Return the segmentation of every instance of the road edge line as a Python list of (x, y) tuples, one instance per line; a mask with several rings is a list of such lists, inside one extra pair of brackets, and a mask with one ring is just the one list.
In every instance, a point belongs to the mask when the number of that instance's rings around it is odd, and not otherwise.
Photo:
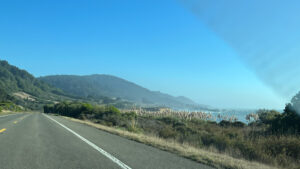
[(13, 114), (3, 115), (1, 115), (0, 118), (10, 116), (14, 115), (18, 115), (18, 113)]
[(64, 128), (76, 136), (89, 145), (102, 154), (118, 165), (123, 169), (132, 169), (124, 163), (122, 162), (118, 159), (107, 152), (93, 143), (83, 137), (74, 131), (64, 125), (60, 123), (54, 119), (47, 115), (43, 114), (46, 117), (58, 124), (62, 127)]

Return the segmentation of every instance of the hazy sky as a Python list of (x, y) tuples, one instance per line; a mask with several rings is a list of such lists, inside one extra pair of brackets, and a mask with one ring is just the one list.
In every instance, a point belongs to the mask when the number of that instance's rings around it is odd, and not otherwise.
[(153, 0), (143, 1), (139, 0), (83, 1), (65, 1), (61, 0), (41, 1), (23, 1), (5, 0), (0, 2), (0, 58), (28, 71), (36, 76), (40, 76), (56, 74), (76, 74), (80, 75), (95, 74), (111, 74), (129, 80), (149, 89), (168, 93), (176, 96), (183, 95), (188, 97), (199, 103), (206, 104), (217, 107), (234, 108), (283, 108), (290, 96), (283, 95), (271, 86), (250, 66), (245, 63), (240, 51), (230, 44), (230, 40), (221, 31), (210, 25), (209, 17), (203, 19), (196, 13), (189, 9), (188, 5), (174, 0)]

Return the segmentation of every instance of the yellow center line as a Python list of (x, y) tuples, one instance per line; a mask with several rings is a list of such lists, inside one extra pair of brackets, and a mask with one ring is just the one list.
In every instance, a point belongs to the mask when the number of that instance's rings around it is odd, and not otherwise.
[[(24, 116), (20, 118), (19, 117), (19, 122), (23, 120), (26, 119), (24, 118), (28, 116)], [(18, 121), (15, 121), (12, 123), (17, 124), (18, 122)]]
[(0, 130), (0, 133), (4, 132), (5, 130), (6, 132), (6, 128), (4, 128)]

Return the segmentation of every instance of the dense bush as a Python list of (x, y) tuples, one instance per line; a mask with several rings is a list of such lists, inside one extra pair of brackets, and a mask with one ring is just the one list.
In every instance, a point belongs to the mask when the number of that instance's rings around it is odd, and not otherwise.
[(163, 138), (175, 138), (177, 134), (178, 133), (174, 130), (173, 129), (171, 126), (167, 125), (163, 127), (159, 132), (159, 136)]
[(300, 139), (299, 135), (281, 135), (280, 132), (276, 132), (270, 133), (269, 131), (272, 127), (272, 123), (279, 117), (286, 117), (285, 113), (281, 114), (274, 111), (264, 110), (259, 110), (260, 117), (259, 122), (249, 125), (247, 125), (241, 122), (236, 122), (222, 121), (219, 123), (195, 119), (191, 120), (186, 120), (170, 117), (163, 117), (157, 118), (148, 116), (146, 117), (138, 117), (137, 127), (146, 133), (153, 135), (154, 134), (162, 138), (173, 139), (181, 143), (187, 143), (193, 146), (201, 148), (212, 148), (220, 152), (226, 153), (238, 158), (242, 157), (248, 160), (262, 162), (282, 166), (289, 168), (300, 164)]
[(260, 109), (262, 110), (258, 110), (257, 113), (259, 118), (259, 122), (263, 123), (268, 124), (272, 123), (273, 120), (277, 118), (280, 114), (278, 111), (272, 110)]
[(0, 102), (0, 112), (3, 110), (8, 110), (16, 112), (22, 111), (23, 109), (19, 106), (11, 102)]
[(285, 108), (284, 113), (281, 114), (276, 116), (271, 122), (271, 129), (274, 133), (285, 134), (300, 134), (300, 116), (295, 108), (292, 104), (288, 104)]
[(219, 121), (219, 125), (223, 127), (245, 127), (245, 124), (243, 122), (237, 121), (234, 122), (223, 120), (220, 122)]
[(7, 93), (6, 91), (0, 88), (0, 102), (4, 102), (13, 101), (15, 100), (13, 97), (8, 94)]
[(113, 106), (95, 106), (87, 103), (73, 102), (60, 102), (62, 103), (46, 105), (44, 107), (44, 113), (52, 113), (61, 115), (66, 116), (83, 119), (89, 119), (99, 123), (105, 124), (111, 126), (117, 126), (124, 127), (131, 131), (135, 130), (135, 122), (137, 117), (135, 113), (133, 112), (125, 113), (121, 113), (118, 109)]

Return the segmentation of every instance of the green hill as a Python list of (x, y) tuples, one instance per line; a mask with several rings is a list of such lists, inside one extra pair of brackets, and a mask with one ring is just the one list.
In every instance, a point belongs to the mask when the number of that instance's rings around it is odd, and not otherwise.
[(32, 75), (26, 71), (22, 70), (15, 66), (11, 65), (6, 61), (0, 61), (0, 102), (12, 102), (22, 106), (34, 109), (40, 108), (42, 104), (51, 102), (58, 101), (64, 98), (63, 93), (61, 90), (50, 86), (47, 84), (37, 79)]
[(44, 104), (52, 103), (67, 100), (78, 100), (85, 101), (97, 104), (114, 104), (118, 107), (130, 106), (135, 103), (145, 106), (165, 106), (175, 108), (193, 108), (198, 105), (188, 98), (182, 96), (178, 97), (174, 97), (170, 95), (159, 92), (154, 92), (126, 80), (114, 76), (106, 75), (97, 75), (81, 76), (67, 75), (49, 76), (36, 78), (25, 70), (22, 70), (15, 66), (11, 65), (6, 61), (0, 61), (0, 102), (12, 102), (27, 108), (34, 109), (39, 109)]
[(182, 96), (178, 97), (174, 97), (170, 95), (158, 92), (151, 91), (138, 85), (123, 79), (114, 76), (106, 75), (90, 75), (86, 76), (64, 75), (57, 75), (53, 76), (40, 77), (39, 79), (53, 86), (63, 90), (66, 93), (87, 98), (96, 98), (105, 96), (115, 98), (119, 98), (141, 104), (150, 105), (159, 105), (172, 107), (179, 108), (183, 108), (189, 105), (196, 105), (196, 103), (191, 100), (187, 98)]

